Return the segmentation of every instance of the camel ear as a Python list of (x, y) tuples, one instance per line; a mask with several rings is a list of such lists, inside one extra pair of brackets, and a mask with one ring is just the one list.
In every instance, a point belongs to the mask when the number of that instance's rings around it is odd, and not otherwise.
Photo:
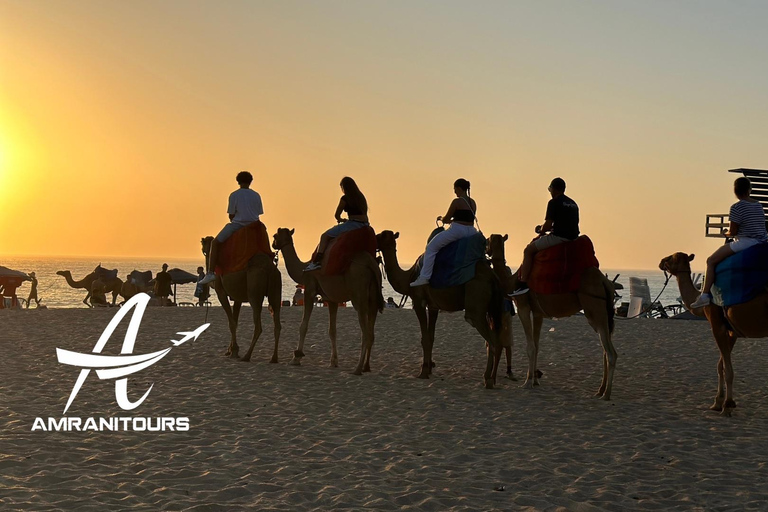
[(695, 256), (695, 254), (691, 254), (688, 256), (688, 260), (689, 262), (694, 260)]
[(507, 241), (508, 239), (508, 234), (504, 234), (506, 235), (503, 235), (503, 241)]
[(399, 234), (400, 236), (399, 232), (395, 232), (394, 234), (394, 238), (396, 239), (399, 238)]
[(293, 235), (295, 232), (295, 228), (290, 230), (290, 234)]

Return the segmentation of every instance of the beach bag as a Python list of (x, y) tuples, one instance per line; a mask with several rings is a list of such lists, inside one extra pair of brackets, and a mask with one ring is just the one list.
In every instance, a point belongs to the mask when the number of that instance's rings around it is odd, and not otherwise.
[(588, 268), (594, 267), (599, 269), (599, 263), (595, 255), (593, 244), (587, 236), (583, 235), (572, 241), (563, 243), (537, 252), (534, 258), (532, 270), (527, 282), (530, 289), (536, 293), (545, 294), (557, 294), (577, 292), (580, 286), (582, 273)]
[[(345, 273), (349, 267), (355, 255), (361, 252), (366, 252), (375, 258), (377, 245), (375, 231), (367, 225), (350, 231), (345, 232), (331, 240), (326, 249), (321, 262), (321, 269), (318, 271), (323, 275), (332, 276), (341, 275)], [(317, 252), (316, 249), (312, 256), (312, 261), (314, 261)]]
[(716, 266), (715, 282), (712, 288), (713, 303), (722, 307), (727, 307), (747, 302), (753, 299), (765, 291), (768, 284), (768, 243), (761, 243), (730, 256)]
[[(431, 287), (437, 289), (463, 285), (475, 277), (477, 262), (485, 260), (486, 239), (480, 231), (475, 234), (455, 241), (440, 249), (436, 256), (433, 272), (430, 282)], [(430, 234), (429, 240), (444, 229), (440, 226)], [(423, 254), (416, 263), (416, 268), (420, 271), (423, 260)]]
[(259, 254), (269, 255), (271, 259), (275, 256), (271, 248), (266, 226), (260, 221), (255, 221), (241, 228), (232, 234), (229, 238), (219, 245), (215, 274), (222, 275), (245, 270), (251, 258)]

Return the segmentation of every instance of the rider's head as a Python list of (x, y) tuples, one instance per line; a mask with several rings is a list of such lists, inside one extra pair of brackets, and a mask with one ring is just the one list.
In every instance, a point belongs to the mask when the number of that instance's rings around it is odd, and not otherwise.
[(340, 186), (345, 196), (347, 205), (358, 211), (363, 212), (363, 214), (367, 214), (368, 208), (367, 201), (364, 195), (360, 190), (353, 178), (349, 177), (343, 177), (340, 183)]
[(242, 187), (249, 187), (253, 180), (253, 177), (250, 172), (244, 171), (237, 174), (236, 179), (237, 183)]
[(558, 177), (552, 180), (548, 188), (549, 191), (553, 198), (565, 193), (566, 186), (565, 182), (562, 178)]
[(469, 195), (470, 189), (470, 183), (467, 179), (459, 178), (454, 183), (454, 191), (458, 196), (461, 190), (465, 194)]
[(749, 179), (745, 177), (740, 177), (735, 180), (734, 185), (734, 192), (737, 198), (742, 199), (749, 197), (751, 190), (751, 183)]

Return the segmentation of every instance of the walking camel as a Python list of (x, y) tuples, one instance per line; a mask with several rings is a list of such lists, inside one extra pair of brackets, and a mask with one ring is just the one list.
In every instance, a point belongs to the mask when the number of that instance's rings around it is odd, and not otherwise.
[[(541, 329), (544, 318), (558, 318), (570, 316), (582, 310), (589, 324), (599, 336), (603, 349), (603, 376), (596, 397), (606, 400), (610, 399), (617, 354), (612, 342), (612, 334), (614, 326), (614, 315), (613, 304), (614, 290), (612, 284), (597, 267), (590, 267), (582, 273), (579, 290), (574, 293), (552, 294), (538, 294), (531, 290), (527, 293), (514, 298), (527, 340), (528, 370), (524, 387), (529, 389), (539, 384), (536, 369)], [(508, 239), (507, 235), (492, 234), (489, 240), (488, 251), (497, 274), (503, 280), (505, 291), (511, 291), (517, 289), (517, 275), (504, 272), (506, 265), (504, 243)]]
[(116, 277), (110, 279), (105, 275), (99, 276), (100, 272), (94, 271), (84, 277), (78, 281), (73, 280), (70, 270), (62, 270), (55, 273), (58, 275), (63, 276), (70, 287), (77, 289), (84, 289), (88, 292), (86, 296), (83, 300), (83, 303), (90, 306), (89, 299), (91, 299), (93, 283), (99, 278), (104, 285), (104, 293), (112, 293), (112, 301), (111, 305), (114, 306), (118, 296), (121, 292), (123, 281)]
[(407, 270), (402, 269), (399, 264), (396, 252), (396, 242), (400, 234), (387, 230), (377, 235), (377, 244), (384, 258), (385, 270), (391, 285), (397, 292), (412, 297), (413, 307), (420, 324), (423, 353), (422, 367), (418, 378), (428, 379), (433, 367), (432, 352), (438, 315), (441, 310), (451, 312), (465, 310), (464, 319), (476, 329), (487, 343), (487, 363), (483, 378), (486, 389), (493, 389), (496, 376), (495, 360), (500, 352), (500, 335), (502, 327), (503, 295), (500, 282), (489, 266), (482, 262), (477, 263), (475, 278), (460, 286), (440, 289), (435, 289), (430, 286), (410, 287), (410, 283), (418, 276), (418, 269), (414, 266)]
[[(216, 276), (214, 283), (214, 289), (228, 319), (231, 336), (231, 342), (225, 355), (235, 358), (239, 356), (239, 348), (236, 339), (238, 319), (242, 303), (249, 302), (253, 313), (254, 329), (250, 347), (241, 360), (245, 362), (250, 361), (256, 343), (262, 332), (261, 312), (265, 296), (271, 308), (274, 325), (274, 350), (270, 363), (278, 363), (278, 346), (281, 329), (280, 314), (282, 285), (280, 272), (269, 254), (256, 254), (248, 261), (247, 269)], [(206, 258), (206, 268), (208, 268), (208, 260), (213, 237), (209, 236), (201, 239), (202, 251)], [(234, 304), (230, 306), (230, 298)]]
[(304, 272), (308, 262), (301, 261), (296, 252), (293, 240), (294, 229), (279, 228), (273, 238), (273, 249), (281, 252), (289, 274), (294, 281), (305, 286), (305, 299), (298, 346), (294, 353), (292, 364), (299, 365), (304, 354), (303, 349), (315, 298), (319, 294), (329, 302), (329, 334), (332, 352), (330, 366), (338, 367), (338, 358), (336, 344), (336, 319), (339, 302), (351, 301), (357, 313), (361, 332), (361, 352), (358, 364), (353, 374), (360, 375), (364, 372), (370, 372), (370, 360), (372, 347), (374, 340), (374, 330), (377, 314), (383, 311), (384, 304), (381, 273), (375, 260), (369, 253), (362, 251), (354, 255), (348, 269), (343, 275), (335, 276), (323, 275), (320, 271)]
[(694, 286), (691, 276), (690, 262), (696, 255), (677, 252), (661, 260), (659, 268), (676, 278), (681, 296), (686, 307), (693, 314), (707, 318), (720, 353), (720, 357), (717, 364), (718, 386), (714, 402), (710, 409), (716, 411), (720, 411), (723, 416), (730, 416), (736, 404), (733, 398), (733, 382), (734, 374), (731, 356), (737, 338), (757, 338), (768, 337), (768, 290), (748, 302), (732, 306), (725, 309), (714, 304), (692, 310), (691, 305), (697, 298), (700, 291)]

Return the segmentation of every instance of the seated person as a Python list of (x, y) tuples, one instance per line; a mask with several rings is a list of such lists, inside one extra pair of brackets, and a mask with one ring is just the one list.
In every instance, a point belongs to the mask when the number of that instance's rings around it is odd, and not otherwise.
[(387, 301), (385, 305), (386, 308), (398, 308), (399, 306), (397, 305), (392, 297), (388, 297)]
[[(320, 240), (316, 254), (312, 262), (306, 267), (305, 271), (311, 271), (320, 269), (323, 256), (326, 249), (331, 239), (337, 237), (343, 233), (367, 226), (369, 225), (367, 213), (368, 209), (367, 201), (365, 197), (351, 177), (344, 177), (340, 183), (343, 194), (340, 200), (334, 215), (338, 224), (324, 232)], [(347, 212), (348, 220), (341, 217), (341, 212)]]
[(205, 285), (215, 281), (215, 271), (217, 260), (218, 246), (238, 230), (249, 224), (260, 220), (260, 215), (264, 214), (261, 196), (249, 188), (254, 178), (249, 172), (244, 171), (237, 174), (236, 180), (240, 187), (239, 189), (230, 194), (227, 212), (230, 220), (212, 242), (209, 256), (207, 274), (199, 283)]
[(438, 216), (436, 220), (441, 220), (445, 224), (451, 224), (448, 228), (434, 236), (427, 246), (425, 251), (420, 274), (414, 282), (410, 283), (411, 287), (428, 285), (434, 269), (435, 259), (439, 250), (457, 240), (475, 235), (477, 231), (474, 226), (477, 208), (476, 202), (470, 197), (470, 182), (462, 178), (455, 181), (453, 189), (456, 197), (451, 203), (445, 216)]
[(726, 236), (735, 238), (735, 240), (720, 247), (707, 260), (707, 267), (705, 281), (700, 296), (691, 304), (691, 308), (699, 308), (709, 305), (712, 299), (711, 288), (714, 283), (716, 274), (715, 270), (718, 264), (730, 256), (758, 244), (768, 242), (768, 235), (764, 210), (761, 204), (750, 196), (751, 192), (751, 183), (747, 177), (740, 177), (734, 181), (734, 192), (739, 201), (732, 205), (729, 212), (730, 224)]
[(295, 306), (300, 306), (304, 304), (304, 292), (301, 286), (302, 285), (296, 285), (296, 290), (293, 297), (292, 301), (292, 305)]
[(535, 231), (539, 236), (532, 241), (524, 250), (524, 257), (519, 272), (518, 288), (509, 296), (516, 296), (529, 292), (526, 283), (532, 268), (535, 254), (540, 251), (553, 246), (577, 239), (579, 235), (579, 209), (577, 204), (570, 198), (564, 194), (566, 187), (565, 181), (558, 177), (553, 179), (548, 189), (552, 198), (548, 203), (545, 216), (544, 224), (536, 226)]

